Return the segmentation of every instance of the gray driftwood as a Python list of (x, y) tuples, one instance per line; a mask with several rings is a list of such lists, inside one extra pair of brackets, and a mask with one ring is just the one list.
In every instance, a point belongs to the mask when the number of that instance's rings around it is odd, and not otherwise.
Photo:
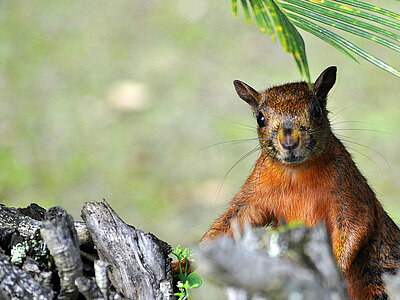
[[(31, 204), (26, 208), (21, 208), (7, 207), (0, 203), (0, 228), (13, 228), (17, 230), (23, 236), (29, 236), (34, 235), (36, 231), (40, 229), (46, 210), (35, 204)], [(93, 246), (93, 244), (84, 222), (79, 221), (75, 221), (74, 225), (76, 229), (80, 245)]]
[(110, 265), (107, 263), (101, 260), (95, 260), (94, 265), (94, 269), (95, 273), (96, 283), (101, 293), (104, 297), (107, 297), (107, 293), (110, 285), (110, 281), (108, 276), (108, 272)]
[[(81, 212), (85, 222), (73, 222), (72, 218), (62, 208), (52, 208), (47, 211), (34, 204), (24, 209), (8, 208), (0, 204), (0, 299), (77, 299), (78, 295), (83, 296), (87, 299), (173, 299), (171, 267), (168, 255), (170, 251), (169, 245), (152, 235), (125, 224), (115, 213), (105, 201), (98, 203), (87, 203)], [(333, 259), (326, 229), (322, 225), (311, 229), (297, 228), (278, 233), (263, 229), (246, 230), (243, 235), (237, 229), (234, 240), (222, 238), (201, 247), (195, 252), (199, 273), (226, 286), (228, 300), (305, 299), (347, 299), (344, 283)], [(25, 236), (34, 235), (33, 239), (41, 237), (36, 233), (40, 226), (42, 235), (53, 257), (48, 259), (43, 270), (43, 261), (39, 262), (28, 256), (20, 267), (10, 264), (10, 250), (12, 246), (24, 240)], [(400, 299), (400, 273), (393, 276), (383, 276), (391, 299)], [(97, 252), (93, 249), (93, 242), (96, 246)], [(59, 276), (54, 270), (55, 263)], [(86, 233), (79, 236), (79, 231)]]
[(0, 253), (0, 299), (28, 299), (26, 300), (35, 299), (46, 300), (54, 299), (55, 293), (49, 289), (40, 285), (29, 273), (11, 264), (9, 260), (9, 257)]
[(338, 271), (332, 256), (326, 231), (324, 227), (320, 225), (312, 229), (307, 229), (303, 227), (294, 229), (281, 233), (272, 233), (266, 229), (251, 230), (247, 229), (243, 236), (236, 235), (236, 242), (227, 238), (222, 238), (198, 248), (198, 258), (199, 272), (213, 280), (228, 286), (227, 293), (228, 299), (291, 299), (297, 295), (305, 299), (347, 299), (344, 282)]
[(75, 279), (75, 284), (77, 287), (80, 293), (88, 300), (107, 299), (106, 297), (105, 299), (96, 284), (94, 279), (90, 279), (83, 276), (79, 277)]
[(54, 259), (59, 276), (61, 289), (58, 298), (61, 299), (76, 299), (79, 292), (75, 284), (75, 278), (82, 276), (82, 262), (80, 254), (78, 238), (72, 217), (66, 213), (66, 211), (59, 207), (55, 207), (48, 210), (45, 215), (45, 219), (42, 224), (40, 231), (42, 237), (46, 243), (49, 250)]
[(41, 286), (47, 290), (52, 290), (54, 289), (53, 280), (53, 273), (50, 271), (41, 271), (38, 262), (37, 262), (30, 257), (27, 257), (24, 262), (22, 268), (25, 271), (29, 274), (33, 276), (33, 277)]
[[(105, 299), (173, 299), (172, 278), (169, 254), (171, 246), (152, 235), (145, 233), (126, 224), (115, 214), (107, 203), (104, 201), (100, 203), (87, 203), (82, 211), (86, 222), (76, 222), (60, 207), (51, 208), (47, 211), (35, 204), (23, 209), (10, 208), (0, 205), (0, 299), (70, 299)], [(25, 253), (21, 261), (17, 260), (18, 267), (10, 263), (11, 248), (16, 244), (20, 245), (18, 255)], [(33, 254), (32, 249), (40, 249), (40, 260)], [(50, 252), (43, 248), (42, 238)], [(94, 250), (93, 241), (97, 242)], [(110, 283), (108, 274), (112, 275)], [(112, 272), (108, 271), (111, 266)]]
[(111, 280), (114, 287), (126, 297), (139, 300), (158, 299), (173, 299), (172, 278), (170, 260), (168, 257), (170, 250), (170, 246), (153, 235), (134, 228), (124, 223), (115, 213), (107, 203), (104, 201), (100, 203), (86, 203), (82, 210), (82, 217), (85, 222), (99, 254), (100, 259), (110, 264), (112, 271)]

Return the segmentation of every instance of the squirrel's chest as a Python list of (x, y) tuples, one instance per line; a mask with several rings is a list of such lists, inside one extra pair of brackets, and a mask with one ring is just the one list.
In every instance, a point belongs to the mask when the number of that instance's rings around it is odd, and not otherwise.
[(294, 221), (300, 221), (309, 226), (315, 225), (322, 221), (327, 221), (331, 207), (332, 196), (331, 192), (332, 188), (329, 178), (325, 178), (325, 176), (305, 176), (305, 174), (291, 174), (290, 176), (280, 178), (274, 182), (269, 181), (264, 182), (264, 188), (263, 199), (260, 204), (264, 206), (263, 209), (273, 216), (278, 222), (283, 221), (287, 223)]
[(329, 201), (328, 196), (324, 191), (320, 191), (310, 188), (304, 188), (302, 189), (286, 190), (274, 191), (270, 191), (269, 195), (267, 198), (266, 204), (270, 206), (271, 212), (278, 221), (284, 220), (287, 224), (293, 221), (300, 221), (309, 226), (315, 225), (322, 221), (326, 221), (326, 218), (329, 213)]

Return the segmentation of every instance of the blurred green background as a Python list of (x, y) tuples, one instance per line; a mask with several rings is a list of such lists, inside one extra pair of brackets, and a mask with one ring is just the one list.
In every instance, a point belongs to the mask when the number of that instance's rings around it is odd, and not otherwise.
[[(259, 33), (256, 26), (247, 26), (241, 13), (236, 21), (231, 15), (230, 1), (192, 0), (166, 1), (0, 1), (0, 202), (10, 206), (26, 206), (33, 201), (46, 208), (56, 205), (64, 207), (78, 220), (83, 202), (105, 198), (125, 221), (146, 231), (150, 231), (173, 245), (191, 246), (195, 244), (243, 183), (258, 155), (254, 154), (233, 168), (218, 194), (222, 179), (233, 164), (256, 145), (255, 141), (209, 146), (223, 141), (256, 137), (256, 132), (233, 122), (255, 126), (249, 107), (236, 96), (232, 83), (233, 79), (240, 79), (261, 90), (274, 85), (300, 79), (293, 59), (281, 50), (280, 46)], [(363, 61), (357, 65), (329, 46), (304, 33), (313, 80), (329, 65), (338, 65), (338, 81), (330, 95), (328, 107), (335, 115), (332, 121), (337, 132), (344, 136), (357, 164), (366, 176), (390, 215), (400, 225), (400, 134), (400, 79), (393, 76)], [(357, 45), (368, 46), (372, 53), (391, 63), (399, 62), (399, 55), (357, 39)], [(218, 298), (221, 291), (207, 284), (194, 294), (195, 299)], [(394, 1), (380, 1), (382, 6), (394, 9)]]

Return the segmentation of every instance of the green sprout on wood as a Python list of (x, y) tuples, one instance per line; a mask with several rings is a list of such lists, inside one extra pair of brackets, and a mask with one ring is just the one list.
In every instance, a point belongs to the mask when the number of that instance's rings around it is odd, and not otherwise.
[[(192, 259), (193, 254), (188, 247), (183, 249), (178, 245), (172, 252), (177, 258), (179, 266), (179, 274), (174, 275), (178, 281), (177, 286), (179, 288), (179, 292), (175, 293), (174, 295), (179, 297), (179, 300), (190, 300), (189, 290), (198, 288), (202, 285), (202, 281), (201, 277), (197, 274), (193, 272), (188, 275), (188, 270), (189, 262), (194, 262), (193, 257)], [(181, 265), (184, 264), (184, 266)]]
[[(310, 77), (304, 41), (297, 28), (301, 29), (314, 35), (335, 48), (353, 60), (358, 63), (353, 54), (357, 55), (384, 70), (400, 78), (400, 71), (358, 46), (352, 41), (328, 29), (331, 28), (341, 30), (379, 44), (400, 53), (400, 14), (381, 7), (358, 0), (240, 0), (246, 20), (250, 25), (252, 13), (260, 31), (265, 35), (269, 35), (274, 42), (278, 38), (283, 49), (292, 54), (301, 74), (310, 85)], [(233, 14), (237, 17), (238, 5), (238, 0), (231, 0)]]

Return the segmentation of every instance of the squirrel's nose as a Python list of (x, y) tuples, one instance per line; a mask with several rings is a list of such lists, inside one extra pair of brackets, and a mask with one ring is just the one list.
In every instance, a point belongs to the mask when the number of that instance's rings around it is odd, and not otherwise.
[(279, 137), (279, 141), (282, 146), (285, 150), (292, 150), (297, 148), (299, 144), (299, 139), (298, 135), (291, 133), (293, 134), (281, 134)]

